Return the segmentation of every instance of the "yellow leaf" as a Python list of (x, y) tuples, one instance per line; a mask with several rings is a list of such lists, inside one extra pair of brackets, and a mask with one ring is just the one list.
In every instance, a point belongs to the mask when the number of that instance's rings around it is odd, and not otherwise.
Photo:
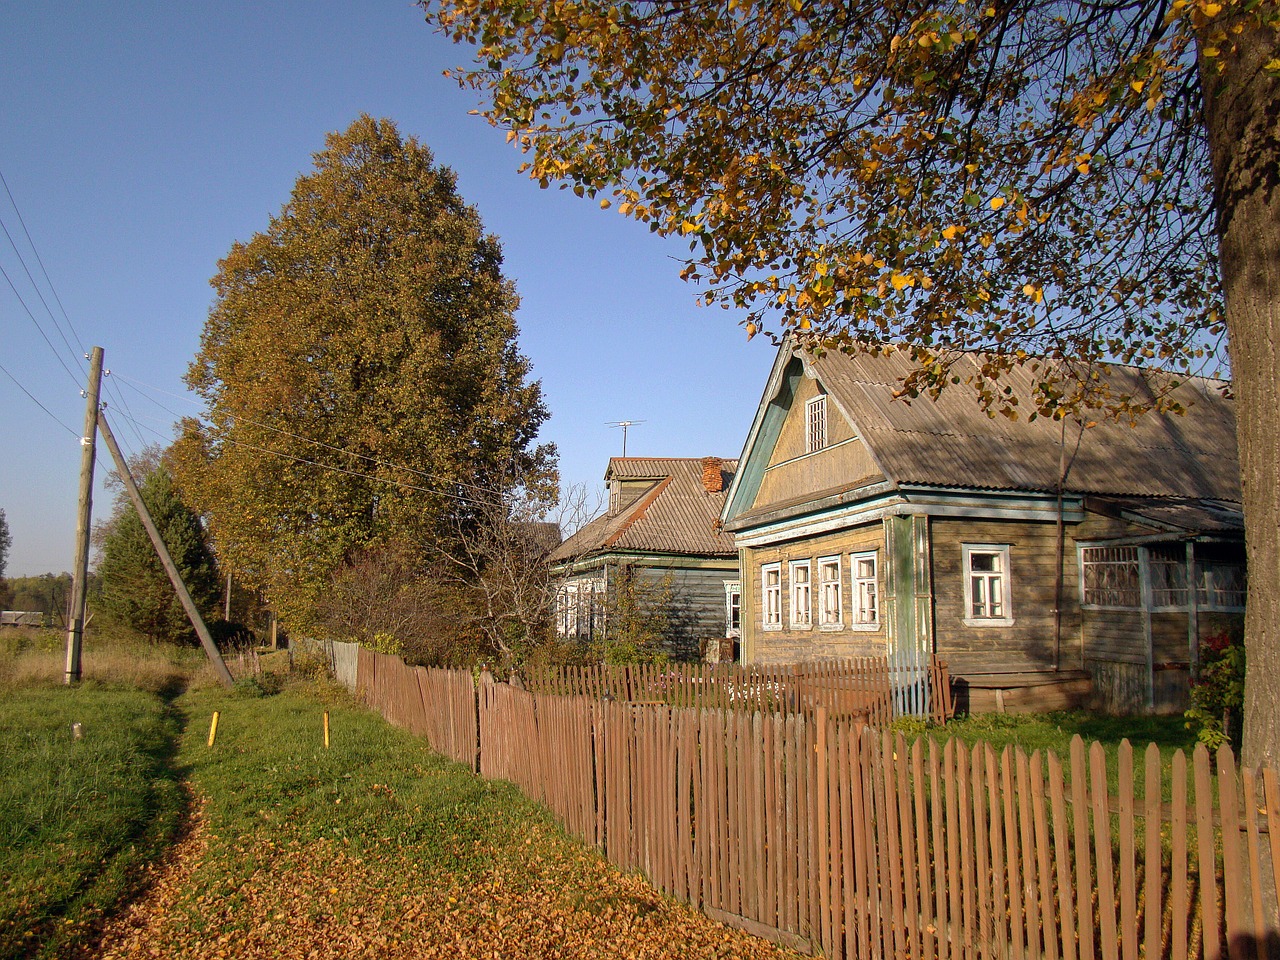
[(1219, 3), (1207, 3), (1202, 6), (1202, 11), (1206, 17), (1215, 17), (1222, 11), (1223, 5)]
[(1130, 87), (1137, 93), (1141, 93), (1144, 88), (1144, 82), (1140, 80), (1136, 80), (1131, 82)]
[(1005, 199), (1000, 196), (995, 196), (990, 201), (990, 205), (991, 209), (997, 211), (1003, 207), (1005, 203)]
[(908, 287), (913, 286), (915, 282), (913, 277), (895, 272), (891, 274), (890, 281), (895, 290), (900, 291)]
[(943, 229), (942, 232), (943, 237), (947, 240), (953, 240), (962, 230), (962, 228), (953, 224)]
[(747, 323), (746, 326), (747, 339), (749, 340), (753, 338), (759, 330), (755, 323)]

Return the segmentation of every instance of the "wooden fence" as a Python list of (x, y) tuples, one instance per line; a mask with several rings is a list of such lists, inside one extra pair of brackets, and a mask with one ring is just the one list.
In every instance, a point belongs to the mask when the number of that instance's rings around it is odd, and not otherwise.
[(376, 654), (361, 647), (357, 658), (356, 694), (393, 724), (424, 737), (436, 752), (476, 769), (480, 741), (475, 684), (469, 672), (406, 666), (399, 657)]
[[(722, 920), (809, 952), (868, 960), (1136, 960), (1275, 956), (1277, 942), (1275, 863), (1280, 862), (1280, 832), (1270, 830), (1269, 811), (1280, 809), (1280, 784), (1274, 771), (1237, 773), (1231, 752), (1176, 754), (1167, 773), (1154, 746), (1138, 759), (1122, 744), (1113, 788), (1102, 747), (1074, 740), (1068, 757), (904, 738), (819, 709), (810, 714), (687, 707), (532, 692), (503, 684), (483, 684), (467, 712), (478, 717), (479, 771), (510, 780), (552, 809), (570, 831), (598, 848), (621, 869), (642, 871), (658, 888)], [(413, 671), (394, 660), (361, 653), (360, 690), (391, 720), (414, 729), (413, 709), (444, 714), (462, 708), (461, 697), (432, 699)]]
[[(546, 667), (531, 671), (524, 681), (530, 690), (539, 693), (641, 703), (663, 703), (671, 706), (746, 709), (772, 713), (810, 713), (822, 706), (830, 716), (858, 717), (876, 726), (887, 725), (907, 700), (927, 704), (927, 717), (942, 722), (953, 714), (949, 674), (946, 663), (934, 656), (923, 670), (891, 665), (887, 659), (870, 657), (783, 666), (758, 666), (694, 664)], [(902, 690), (910, 685), (926, 688), (925, 696), (905, 697)]]

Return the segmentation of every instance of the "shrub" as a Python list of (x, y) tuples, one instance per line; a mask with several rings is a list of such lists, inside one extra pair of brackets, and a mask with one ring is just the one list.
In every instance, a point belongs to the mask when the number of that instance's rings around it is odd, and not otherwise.
[(1196, 731), (1197, 738), (1212, 749), (1229, 742), (1237, 752), (1241, 745), (1243, 703), (1246, 660), (1242, 639), (1223, 632), (1207, 638), (1201, 644), (1201, 663), (1199, 677), (1192, 680), (1190, 692), (1192, 706), (1185, 713), (1188, 728)]

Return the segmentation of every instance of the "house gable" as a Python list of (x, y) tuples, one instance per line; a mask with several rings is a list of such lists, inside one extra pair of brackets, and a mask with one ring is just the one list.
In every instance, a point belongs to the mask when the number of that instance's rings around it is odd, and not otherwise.
[[(732, 520), (776, 506), (810, 498), (822, 491), (843, 490), (855, 486), (884, 480), (883, 473), (849, 414), (808, 369), (801, 358), (785, 350), (780, 353), (754, 421), (734, 482), (730, 489), (722, 519), (730, 530)], [(809, 402), (825, 396), (825, 441), (821, 449), (810, 452), (808, 438)]]

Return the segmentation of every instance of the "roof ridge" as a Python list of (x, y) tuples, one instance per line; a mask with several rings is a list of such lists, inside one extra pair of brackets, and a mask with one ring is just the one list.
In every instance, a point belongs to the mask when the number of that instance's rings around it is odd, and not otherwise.
[(673, 481), (672, 476), (667, 476), (647, 495), (640, 500), (634, 507), (631, 515), (615, 532), (605, 539), (603, 543), (603, 547), (611, 547), (639, 520), (643, 518), (648, 508), (657, 498)]

